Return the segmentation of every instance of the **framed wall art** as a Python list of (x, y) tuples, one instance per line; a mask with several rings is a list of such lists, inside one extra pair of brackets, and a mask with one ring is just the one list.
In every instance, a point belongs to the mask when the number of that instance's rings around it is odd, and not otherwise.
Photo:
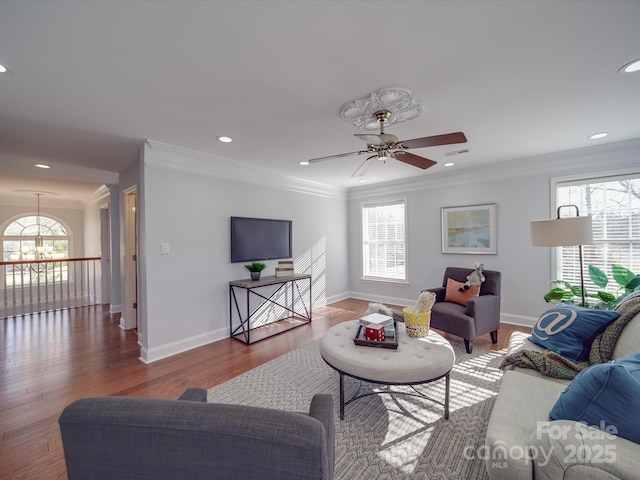
[(496, 204), (484, 204), (480, 205), (449, 207), (442, 207), (442, 253), (475, 254), (496, 254)]

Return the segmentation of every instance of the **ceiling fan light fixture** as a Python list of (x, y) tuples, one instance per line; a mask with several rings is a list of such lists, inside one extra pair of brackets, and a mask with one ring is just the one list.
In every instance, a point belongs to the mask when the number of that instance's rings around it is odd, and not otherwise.
[[(373, 105), (376, 109), (369, 115), (375, 121), (379, 130), (378, 134), (361, 133), (353, 135), (367, 143), (366, 149), (359, 151), (321, 157), (305, 161), (298, 161), (301, 165), (350, 156), (354, 155), (367, 154), (367, 157), (353, 173), (352, 177), (363, 177), (367, 169), (371, 167), (374, 159), (380, 160), (384, 163), (390, 159), (425, 170), (437, 164), (436, 161), (405, 151), (414, 148), (421, 148), (455, 144), (466, 143), (467, 139), (463, 132), (455, 132), (400, 141), (396, 135), (385, 133), (384, 129), (388, 121), (390, 125), (394, 113), (392, 107), (388, 107), (389, 98), (393, 97), (397, 90), (384, 90), (384, 95), (380, 95), (381, 90), (371, 96), (379, 95), (379, 100), (385, 100), (386, 104), (359, 105), (355, 102), (344, 107), (340, 114), (344, 120), (353, 121), (355, 116), (359, 120), (365, 110)], [(454, 152), (454, 154), (466, 153), (470, 150), (467, 148)], [(405, 90), (400, 93), (411, 93)]]
[(445, 163), (444, 166), (445, 167), (451, 167), (455, 165), (454, 162), (447, 162), (449, 163)]

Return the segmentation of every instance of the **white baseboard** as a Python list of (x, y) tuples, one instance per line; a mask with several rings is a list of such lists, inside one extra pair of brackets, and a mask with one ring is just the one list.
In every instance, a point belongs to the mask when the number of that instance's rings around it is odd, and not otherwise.
[(528, 327), (533, 327), (539, 318), (520, 315), (505, 313), (501, 313), (501, 322), (519, 326)]
[(321, 308), (325, 306), (336, 302), (350, 298), (349, 292), (346, 292), (339, 294), (328, 297), (325, 298), (325, 301), (323, 305), (320, 305), (320, 302), (316, 301), (316, 303), (314, 303), (314, 309), (319, 308)]
[[(202, 346), (230, 337), (227, 327), (187, 338), (149, 349), (147, 349), (142, 346), (139, 360), (147, 364)], [(350, 298), (360, 299), (365, 301), (395, 305), (412, 305), (416, 300), (405, 299), (393, 297), (384, 297), (355, 292), (345, 292), (345, 293), (334, 295), (325, 299), (317, 299), (314, 304), (314, 309), (321, 308), (329, 304)], [(536, 323), (537, 318), (519, 315), (505, 313), (501, 313), (501, 322), (526, 327), (531, 327)]]
[(120, 304), (116, 305), (114, 304), (110, 304), (110, 308), (109, 310), (110, 314), (112, 314), (121, 313), (122, 309), (122, 305)]
[(221, 329), (204, 333), (174, 342), (149, 349), (142, 347), (141, 350), (139, 360), (147, 364), (202, 346), (230, 337), (226, 327)]
[(119, 326), (122, 330), (128, 330), (132, 328), (134, 328), (134, 326), (129, 327), (127, 323), (127, 321), (124, 315), (121, 315), (120, 319)]
[(350, 292), (347, 298), (353, 298), (366, 301), (378, 303), (388, 304), (400, 306), (411, 306), (415, 305), (417, 299), (406, 299), (394, 297), (382, 296), (377, 296), (370, 294), (366, 293), (354, 292)]
[[(223, 328), (218, 330), (205, 333), (150, 349), (146, 349), (141, 344), (141, 348), (139, 360), (146, 364), (154, 362), (161, 359), (221, 340), (228, 338), (229, 334), (228, 328)], [(350, 298), (348, 293), (345, 293), (325, 298), (321, 298), (314, 300), (313, 309), (317, 309), (322, 308), (331, 303)]]
[[(415, 299), (406, 299), (394, 297), (382, 296), (376, 296), (371, 294), (356, 292), (350, 292), (343, 295), (342, 294), (340, 299), (351, 298), (372, 302), (395, 305), (402, 306), (413, 306), (415, 303)], [(539, 318), (500, 312), (501, 323), (504, 323), (525, 327), (533, 327)], [(333, 301), (327, 303), (332, 303)]]

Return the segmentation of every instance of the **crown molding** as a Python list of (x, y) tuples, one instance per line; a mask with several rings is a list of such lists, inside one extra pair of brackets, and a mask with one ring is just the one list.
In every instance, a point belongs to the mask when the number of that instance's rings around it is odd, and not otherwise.
[(537, 176), (553, 177), (562, 176), (569, 176), (586, 173), (597, 176), (620, 170), (630, 170), (640, 172), (639, 162), (640, 154), (640, 139), (631, 140), (560, 152), (467, 168), (462, 171), (453, 170), (422, 176), (358, 187), (350, 187), (348, 195), (348, 199), (362, 199), (429, 189), (455, 187), (472, 183), (498, 181)]
[(254, 185), (264, 186), (301, 193), (343, 200), (347, 199), (347, 189), (279, 174), (270, 169), (231, 160), (146, 139), (143, 152), (144, 165), (195, 175), (201, 175)]
[(105, 185), (101, 185), (98, 189), (93, 192), (89, 197), (85, 199), (84, 204), (86, 206), (92, 205), (99, 202), (103, 201), (109, 198), (110, 194), (109, 188)]
[[(45, 203), (41, 205), (41, 210), (45, 210), (47, 208), (58, 208), (80, 210), (84, 209), (85, 205), (82, 200), (75, 200), (63, 199), (55, 197), (47, 197)], [(29, 201), (20, 197), (0, 196), (0, 205), (4, 205), (13, 207), (32, 208), (35, 212), (36, 200)]]

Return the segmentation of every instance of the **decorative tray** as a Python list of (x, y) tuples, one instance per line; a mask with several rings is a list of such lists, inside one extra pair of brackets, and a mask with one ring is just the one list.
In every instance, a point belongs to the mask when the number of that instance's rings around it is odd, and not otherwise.
[(359, 325), (354, 339), (355, 345), (374, 347), (393, 349), (398, 349), (398, 335), (397, 324), (394, 320), (393, 325), (385, 327), (385, 341), (368, 340), (365, 336), (365, 326)]

